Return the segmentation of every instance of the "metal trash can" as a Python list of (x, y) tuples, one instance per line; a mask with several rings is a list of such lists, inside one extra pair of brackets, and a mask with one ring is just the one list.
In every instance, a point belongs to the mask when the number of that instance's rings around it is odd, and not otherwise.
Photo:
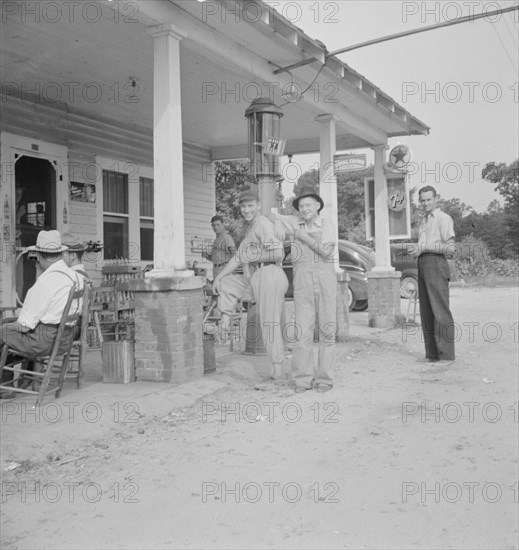
[(134, 342), (130, 341), (113, 341), (109, 342), (103, 342), (101, 351), (102, 357), (103, 383), (128, 383), (136, 381), (135, 370), (134, 347)]

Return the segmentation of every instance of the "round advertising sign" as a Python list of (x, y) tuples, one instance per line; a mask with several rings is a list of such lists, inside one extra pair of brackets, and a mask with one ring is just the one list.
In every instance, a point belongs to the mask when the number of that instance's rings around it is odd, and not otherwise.
[(395, 168), (402, 169), (406, 167), (411, 161), (412, 155), (411, 151), (409, 147), (405, 145), (396, 145), (391, 151), (389, 155), (389, 164)]

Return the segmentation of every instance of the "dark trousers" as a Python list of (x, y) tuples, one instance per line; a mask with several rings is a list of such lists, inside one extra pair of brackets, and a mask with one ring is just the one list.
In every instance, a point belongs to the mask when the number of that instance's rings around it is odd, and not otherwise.
[(425, 345), (426, 357), (435, 360), (455, 360), (455, 327), (452, 314), (449, 305), (449, 288), (450, 272), (448, 262), (442, 254), (424, 253), (418, 258), (418, 281), (420, 312)]
[[(0, 326), (0, 352), (4, 344), (13, 350), (37, 356), (45, 356), (51, 353), (58, 329), (58, 325), (53, 325), (40, 323), (32, 330), (25, 333), (16, 332), (9, 329), (9, 322)], [(70, 343), (70, 339), (73, 338), (73, 328), (65, 327), (64, 332), (64, 342), (58, 352), (62, 352), (65, 347)], [(14, 375), (12, 371), (5, 370), (1, 373), (1, 382), (12, 380)], [(27, 370), (33, 370), (32, 366), (34, 362), (30, 361)], [(16, 356), (9, 354), (9, 360), (13, 360)]]

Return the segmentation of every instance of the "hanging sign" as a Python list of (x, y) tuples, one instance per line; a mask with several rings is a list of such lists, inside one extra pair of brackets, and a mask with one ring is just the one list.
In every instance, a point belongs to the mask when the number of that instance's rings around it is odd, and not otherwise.
[(402, 170), (411, 162), (412, 158), (412, 154), (411, 150), (408, 146), (404, 145), (396, 145), (391, 151), (389, 155), (389, 164), (393, 167), (397, 169)]
[(340, 154), (338, 155), (334, 155), (334, 170), (335, 174), (338, 174), (350, 171), (361, 170), (366, 168), (366, 154)]
[[(387, 205), (389, 217), (389, 239), (397, 239), (410, 238), (411, 234), (410, 220), (409, 195), (409, 191), (405, 175), (392, 173), (394, 174), (386, 174), (386, 179), (388, 199)], [(374, 177), (365, 178), (365, 210), (366, 236), (367, 240), (373, 240), (375, 235), (375, 222), (376, 213), (375, 204), (375, 186)]]

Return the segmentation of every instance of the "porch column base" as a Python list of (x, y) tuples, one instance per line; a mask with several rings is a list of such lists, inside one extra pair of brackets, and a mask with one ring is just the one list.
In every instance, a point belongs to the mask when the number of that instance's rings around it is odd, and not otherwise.
[(400, 296), (400, 281), (401, 273), (397, 271), (371, 271), (367, 273), (368, 281), (368, 326), (375, 328), (391, 328), (395, 326), (401, 313)]
[(167, 382), (177, 384), (202, 377), (204, 372), (204, 357), (202, 324), (203, 314), (203, 289), (205, 278), (193, 276), (187, 277), (176, 276), (163, 278), (153, 277), (129, 281), (123, 285), (134, 293), (135, 301), (135, 354), (136, 376), (139, 381)]

